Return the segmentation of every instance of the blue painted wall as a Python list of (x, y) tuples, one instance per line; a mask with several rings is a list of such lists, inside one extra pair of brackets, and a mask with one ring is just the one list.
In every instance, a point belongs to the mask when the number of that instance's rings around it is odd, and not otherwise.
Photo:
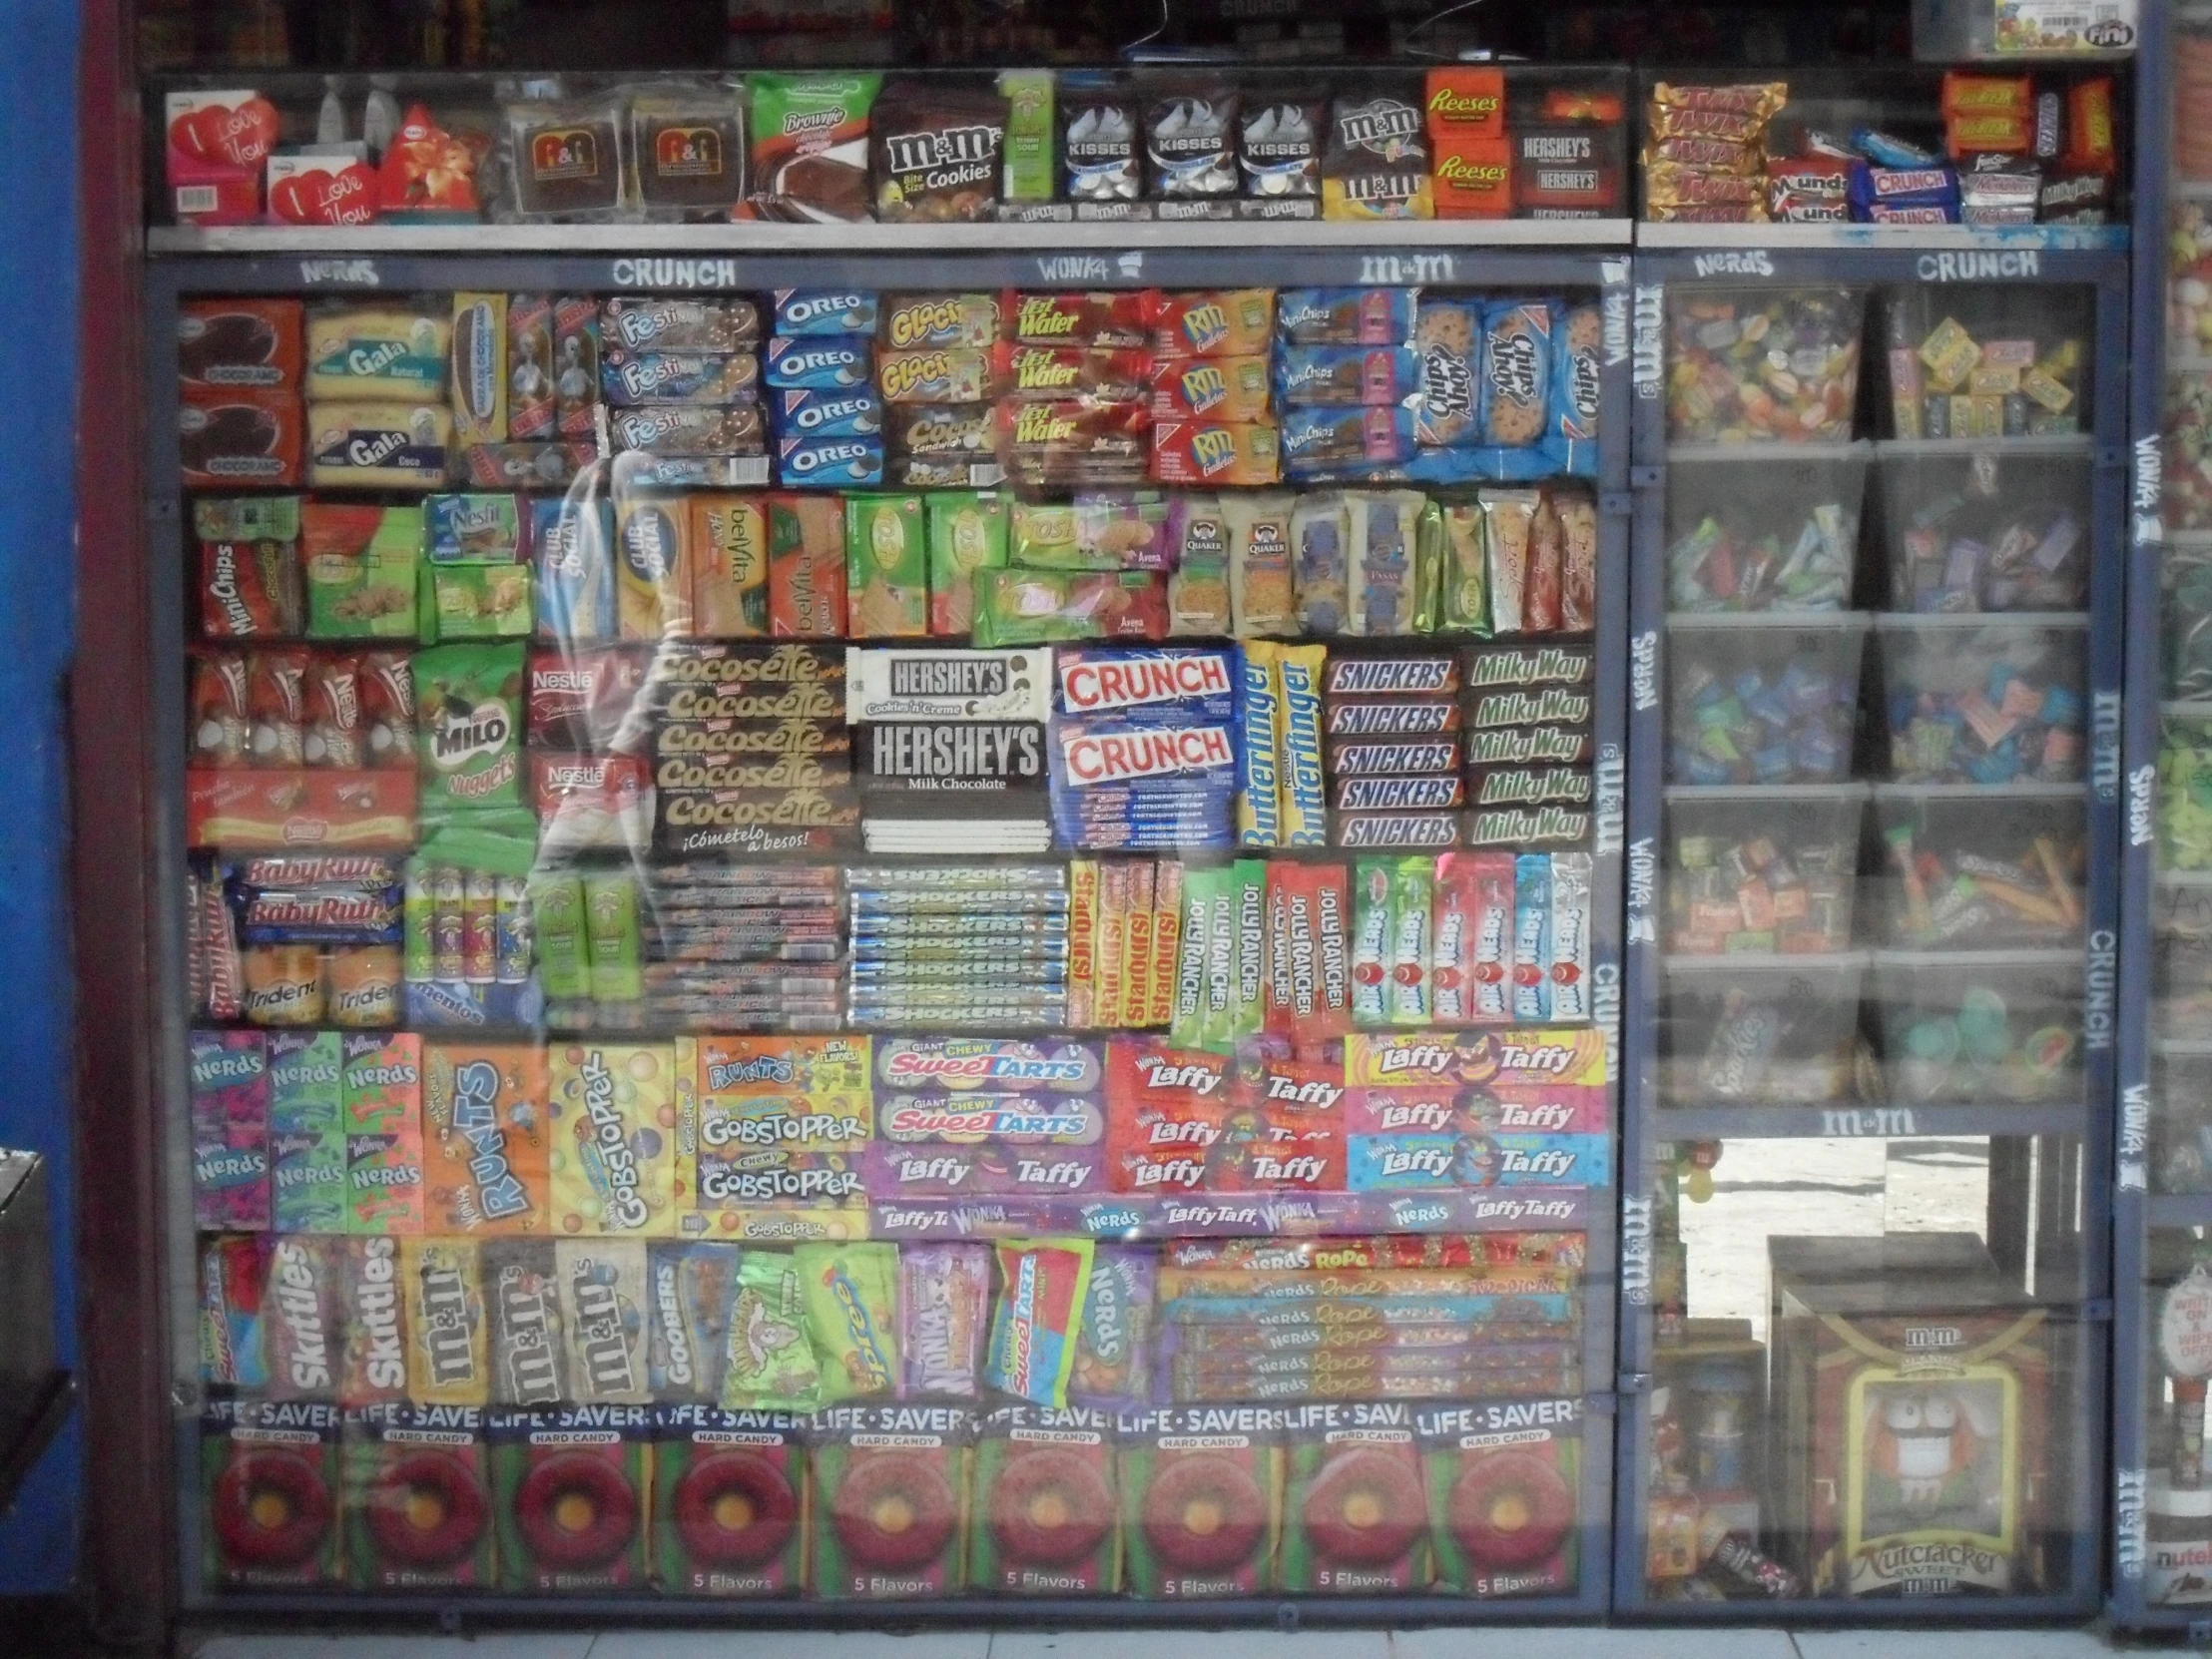
[[(19, 373), (0, 405), (0, 1144), (33, 1149), (49, 1160), (54, 1200), (54, 1260), (63, 1364), (76, 1369), (73, 1170), (73, 1000), (65, 898), (67, 784), (61, 687), (71, 654), (75, 607), (75, 406), (77, 347), (77, 130), (78, 8), (71, 0), (0, 0), (0, 288), (18, 322)], [(0, 1595), (59, 1592), (77, 1570), (81, 1442), (74, 1419), (0, 1517)]]

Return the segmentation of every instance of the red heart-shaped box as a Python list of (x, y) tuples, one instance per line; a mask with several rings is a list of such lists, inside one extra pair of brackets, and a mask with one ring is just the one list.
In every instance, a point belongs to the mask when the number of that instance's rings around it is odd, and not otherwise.
[(261, 163), (276, 145), (279, 130), (279, 116), (274, 105), (256, 93), (233, 106), (212, 102), (175, 119), (170, 128), (170, 146), (204, 162), (251, 168)]
[[(287, 224), (322, 226), (350, 226), (370, 223), (378, 216), (374, 200), (374, 177), (366, 166), (354, 161), (332, 168), (314, 167), (317, 158), (272, 158), (269, 204), (273, 218)], [(278, 173), (279, 163), (295, 163), (295, 171)]]

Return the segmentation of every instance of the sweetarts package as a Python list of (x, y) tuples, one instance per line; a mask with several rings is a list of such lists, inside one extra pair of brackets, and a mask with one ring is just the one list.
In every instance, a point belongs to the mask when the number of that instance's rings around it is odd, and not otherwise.
[(1075, 847), (1132, 851), (1227, 847), (1233, 838), (1232, 810), (1240, 783), (1240, 657), (1235, 648), (1126, 648), (1075, 646), (1056, 651), (1052, 730), (1048, 756), (1053, 815), (1061, 842)]
[(998, 1390), (1043, 1406), (1065, 1407), (1095, 1246), (1090, 1239), (1004, 1241), (995, 1247), (1001, 1285), (984, 1370), (986, 1383)]

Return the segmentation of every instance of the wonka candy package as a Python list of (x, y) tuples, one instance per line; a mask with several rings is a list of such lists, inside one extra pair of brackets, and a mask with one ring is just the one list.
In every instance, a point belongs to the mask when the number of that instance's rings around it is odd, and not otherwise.
[(1281, 1450), (1280, 1413), (1263, 1405), (1164, 1408), (1122, 1412), (1117, 1421), (1125, 1584), (1134, 1596), (1200, 1600), (1253, 1595), (1268, 1583), (1281, 1521), (1277, 1495)]
[(421, 1111), (421, 1038), (402, 1031), (384, 1036), (345, 1036), (341, 1044), (341, 1103), (347, 1150), (347, 1231), (356, 1234), (411, 1234), (423, 1230)]
[(491, 1451), (500, 1585), (514, 1591), (572, 1593), (636, 1588), (646, 1581), (646, 1501), (653, 1412), (647, 1405), (600, 1405), (543, 1408), (493, 1407), (485, 1413), (485, 1432)]
[(482, 1409), (475, 1404), (393, 1404), (349, 1413), (342, 1452), (348, 1575), (353, 1586), (365, 1589), (420, 1590), (490, 1586), (494, 1569), (490, 1458), (482, 1430)]
[(272, 1223), (272, 1192), (270, 1162), (271, 1098), (269, 1040), (258, 1032), (195, 1032), (191, 1040), (192, 1112), (196, 1225), (205, 1229), (268, 1229)]
[(663, 1401), (653, 1411), (653, 1577), (663, 1593), (746, 1597), (792, 1595), (802, 1589), (806, 1468), (802, 1418), (786, 1410), (729, 1410), (710, 1403)]
[(668, 1236), (674, 1233), (676, 1117), (673, 1050), (665, 1045), (611, 1045), (568, 1043), (549, 1051), (548, 1116), (551, 1219), (555, 1235)]
[(271, 1589), (328, 1586), (341, 1582), (338, 1452), (341, 1416), (337, 1407), (326, 1400), (213, 1398), (206, 1405), (200, 1425), (200, 1463), (205, 1515), (202, 1567), (207, 1587)]
[(1339, 1594), (1383, 1592), (1422, 1587), (1428, 1574), (1428, 1510), (1410, 1405), (1398, 1402), (1355, 1403), (1320, 1400), (1282, 1407), (1286, 1462), (1282, 1540), (1275, 1581), (1278, 1589)]
[(831, 1405), (816, 1413), (812, 1424), (814, 1593), (827, 1600), (893, 1599), (940, 1595), (959, 1586), (968, 1528), (969, 1466), (978, 1422), (972, 1409), (952, 1404)]
[(424, 1048), (423, 1121), (424, 1188), (427, 1231), (437, 1234), (544, 1234), (549, 1229), (545, 1052), (534, 1045), (452, 1043), (433, 1040)]
[(1062, 1409), (1024, 1403), (994, 1408), (984, 1419), (975, 1455), (970, 1583), (979, 1590), (1016, 1595), (1110, 1593), (1117, 1587), (1117, 1491), (1110, 1416), (1098, 1409), (1075, 1407)]
[(1068, 1397), (1077, 1403), (1114, 1411), (1137, 1408), (1146, 1398), (1158, 1258), (1150, 1248), (1097, 1245), (1077, 1331), (1075, 1359), (1068, 1385)]
[(902, 1369), (900, 1395), (905, 1398), (979, 1398), (978, 1375), (985, 1351), (992, 1276), (989, 1247), (968, 1243), (920, 1243), (905, 1245), (899, 1252), (898, 1322)]
[(1573, 1589), (1579, 1567), (1576, 1533), (1581, 1401), (1573, 1398), (1536, 1398), (1456, 1405), (1416, 1406), (1414, 1425), (1424, 1464), (1436, 1587), (1463, 1594), (1494, 1596), (1560, 1593)]

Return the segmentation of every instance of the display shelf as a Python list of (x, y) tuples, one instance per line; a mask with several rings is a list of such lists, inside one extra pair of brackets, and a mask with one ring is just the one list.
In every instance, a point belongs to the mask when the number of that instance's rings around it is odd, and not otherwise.
[(1991, 227), (1853, 224), (1688, 224), (1639, 222), (1634, 229), (1638, 247), (1655, 250), (1771, 250), (1847, 252), (1869, 250), (1896, 252), (1942, 251), (2066, 251), (2124, 252), (2130, 245), (2129, 226), (2084, 227), (2052, 226)]
[(2086, 1105), (2076, 1103), (1884, 1105), (1849, 1102), (1822, 1105), (1664, 1106), (1653, 1117), (1654, 1133), (1663, 1139), (1896, 1139), (1966, 1136), (2080, 1135), (2089, 1124)]
[[(148, 252), (158, 256), (244, 255), (318, 258), (436, 253), (493, 254), (627, 253), (645, 248), (672, 253), (925, 254), (943, 251), (1027, 253), (1066, 250), (1245, 248), (1261, 244), (1296, 249), (1564, 248), (1626, 247), (1635, 228), (1628, 220), (1438, 220), (1401, 222), (1380, 236), (1378, 224), (1287, 219), (1225, 222), (992, 223), (913, 226), (890, 224), (791, 224), (761, 221), (703, 225), (545, 224), (379, 225), (323, 230), (284, 226), (153, 227), (146, 232)], [(1411, 274), (1377, 281), (1421, 280)]]
[(1565, 1186), (1518, 1189), (1452, 1189), (1429, 1193), (1278, 1194), (1165, 1196), (1131, 1195), (1090, 1198), (880, 1202), (871, 1205), (868, 1219), (873, 1238), (928, 1240), (1066, 1233), (1106, 1240), (1147, 1241), (1181, 1237), (1316, 1237), (1353, 1234), (1442, 1234), (1581, 1229), (1592, 1212), (1592, 1189)]

